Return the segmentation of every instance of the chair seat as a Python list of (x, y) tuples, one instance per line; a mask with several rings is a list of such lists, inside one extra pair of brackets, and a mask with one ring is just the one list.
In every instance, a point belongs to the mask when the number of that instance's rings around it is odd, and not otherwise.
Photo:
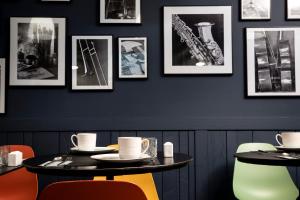
[(147, 200), (146, 196), (140, 188), (133, 184), (127, 182), (111, 181), (66, 181), (64, 182), (60, 182), (49, 185), (48, 187), (44, 189), (40, 196), (40, 200), (61, 200), (59, 199), (66, 200), (122, 200), (120, 199), (127, 200)]

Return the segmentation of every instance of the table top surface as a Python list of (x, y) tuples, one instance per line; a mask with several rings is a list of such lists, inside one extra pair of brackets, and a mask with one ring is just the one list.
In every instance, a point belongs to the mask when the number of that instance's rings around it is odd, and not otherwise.
[(67, 155), (67, 157), (72, 157), (72, 163), (66, 166), (50, 167), (46, 167), (40, 166), (41, 164), (54, 159), (54, 158), (63, 155), (56, 155), (42, 156), (29, 159), (23, 162), (23, 164), (27, 169), (29, 171), (34, 173), (51, 175), (64, 176), (113, 176), (120, 175), (137, 174), (157, 172), (171, 170), (180, 168), (185, 166), (192, 161), (191, 157), (185, 154), (175, 153), (173, 158), (164, 158), (162, 153), (159, 152), (157, 158), (152, 159), (148, 161), (137, 163), (125, 164), (107, 163), (92, 159), (91, 159), (89, 155)]
[(7, 174), (23, 167), (22, 165), (13, 167), (5, 166), (0, 166), (0, 176)]
[(251, 164), (267, 165), (278, 166), (300, 166), (300, 152), (290, 152), (286, 153), (282, 151), (253, 151), (249, 152), (241, 153), (236, 153), (234, 156), (236, 157), (238, 161)]

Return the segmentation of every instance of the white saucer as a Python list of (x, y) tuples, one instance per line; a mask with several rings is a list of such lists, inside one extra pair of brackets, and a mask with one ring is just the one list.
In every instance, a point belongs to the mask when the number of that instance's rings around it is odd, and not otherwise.
[(146, 154), (143, 154), (139, 157), (141, 158), (133, 159), (120, 159), (119, 154), (115, 153), (113, 154), (103, 154), (95, 155), (91, 156), (91, 158), (97, 160), (106, 162), (115, 163), (134, 163), (139, 162), (146, 161), (152, 158), (150, 156)]
[(73, 147), (72, 146), (71, 151), (80, 152), (85, 152), (89, 153), (87, 152), (96, 153), (100, 153), (111, 152), (115, 150), (114, 148), (110, 147), (95, 147), (95, 149), (93, 150), (81, 150), (77, 148), (79, 147)]
[(277, 148), (279, 150), (294, 151), (298, 151), (296, 152), (300, 151), (300, 147), (289, 147), (279, 146), (275, 146), (275, 148)]

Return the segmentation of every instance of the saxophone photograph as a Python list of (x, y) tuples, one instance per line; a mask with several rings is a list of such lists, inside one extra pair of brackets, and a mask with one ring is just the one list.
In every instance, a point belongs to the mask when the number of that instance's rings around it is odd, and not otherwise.
[(231, 32), (231, 7), (205, 6), (200, 6), (198, 7), (165, 7), (165, 56), (165, 73), (184, 74), (206, 74), (215, 73), (224, 74), (232, 72), (231, 55), (232, 48), (231, 47), (231, 35), (227, 35)]

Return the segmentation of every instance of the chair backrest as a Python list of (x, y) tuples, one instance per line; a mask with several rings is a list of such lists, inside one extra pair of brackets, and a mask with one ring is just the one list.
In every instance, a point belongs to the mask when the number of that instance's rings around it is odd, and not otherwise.
[(60, 182), (49, 185), (46, 189), (42, 191), (39, 200), (53, 200), (57, 199), (70, 200), (120, 200), (147, 200), (146, 196), (140, 188), (133, 184), (127, 182), (111, 181), (67, 181), (63, 182)]
[[(8, 200), (14, 199), (31, 200), (36, 199), (38, 192), (38, 186), (37, 175), (29, 172), (24, 168), (23, 168), (16, 170), (7, 174), (0, 176), (0, 199), (2, 198)], [(26, 158), (25, 159), (34, 157), (34, 153), (31, 147), (22, 145), (10, 145), (10, 151), (21, 151), (23, 154), (23, 158)]]
[[(147, 198), (147, 200), (159, 200), (159, 197), (157, 192), (155, 183), (153, 177), (152, 173), (148, 173), (144, 174), (136, 174), (130, 175), (116, 176), (115, 175), (114, 180), (119, 181), (123, 181), (131, 183), (136, 185), (142, 189), (145, 194)], [(96, 177), (93, 179), (98, 181), (101, 180), (106, 180), (106, 177), (100, 176)], [(116, 149), (119, 149), (119, 145), (117, 144), (113, 144), (108, 146)]]
[[(246, 191), (248, 192), (252, 190), (269, 191), (270, 188), (276, 189), (277, 188), (289, 187), (289, 193), (295, 200), (298, 195), (298, 191), (293, 182), (286, 167), (276, 166), (257, 165), (244, 163), (240, 162), (236, 159), (235, 163), (233, 179), (233, 187), (234, 193), (237, 198), (241, 199), (244, 193), (240, 191)], [(276, 150), (276, 148), (270, 144), (262, 143), (247, 143), (239, 146), (237, 153), (261, 150), (267, 151), (270, 150)]]

